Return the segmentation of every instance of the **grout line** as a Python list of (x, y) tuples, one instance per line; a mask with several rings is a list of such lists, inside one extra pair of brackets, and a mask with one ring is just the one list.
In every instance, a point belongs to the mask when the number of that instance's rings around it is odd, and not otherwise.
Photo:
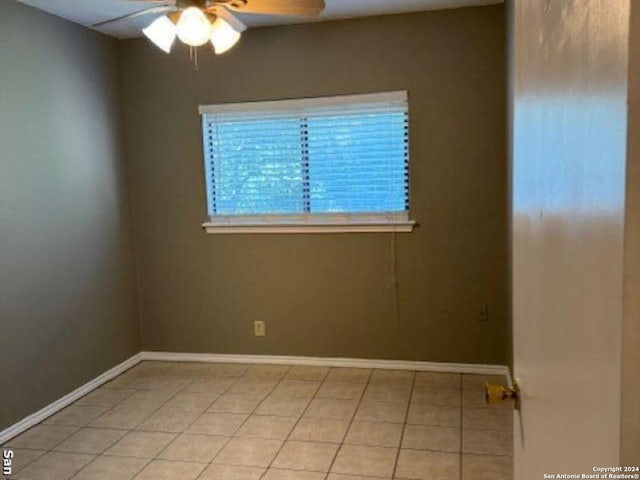
[[(135, 475), (136, 476), (150, 465), (155, 460), (159, 460), (158, 456), (165, 450), (199, 418), (204, 414), (207, 413), (206, 408), (205, 411), (196, 416), (193, 421), (189, 423), (181, 433), (169, 432), (156, 432), (159, 433), (170, 433), (176, 436), (142, 467)], [(131, 430), (130, 432), (137, 431), (141, 431), (135, 429), (150, 418), (173, 399), (183, 392), (199, 378), (207, 378), (207, 374), (202, 376), (191, 377), (189, 382), (187, 383), (172, 396), (169, 397), (157, 410)], [(228, 385), (220, 394), (215, 394), (218, 396), (211, 403), (208, 408), (222, 395), (234, 385), (237, 383), (242, 376), (234, 377), (230, 376), (229, 378), (235, 378), (235, 380)], [(170, 366), (166, 371), (162, 372), (162, 374), (166, 374), (171, 368)], [(207, 467), (206, 465), (198, 476), (198, 478)], [(198, 462), (187, 462), (183, 461), (183, 463), (200, 463)], [(198, 393), (207, 393), (205, 392), (195, 392)], [(227, 444), (225, 444), (221, 449)]]
[[(237, 438), (236, 434), (241, 430), (244, 425), (260, 406), (273, 392), (282, 381), (291, 369), (291, 366), (285, 373), (280, 377), (266, 395), (260, 400), (234, 432), (227, 440), (214, 456), (210, 462), (206, 465), (200, 473), (194, 480), (201, 478), (204, 472), (212, 465), (215, 460), (232, 440), (232, 439)], [(243, 378), (253, 378), (251, 377), (247, 377), (247, 373), (251, 370), (251, 365), (238, 380), (232, 384), (236, 384)], [(244, 467), (259, 468), (263, 468), (252, 466), (244, 465)], [(230, 386), (224, 391), (226, 392), (232, 387)], [(260, 377), (252, 377), (255, 378), (262, 378)], [(266, 473), (266, 471), (262, 474)]]
[(344, 446), (344, 442), (348, 433), (351, 428), (358, 411), (362, 403), (365, 394), (369, 385), (375, 369), (371, 369), (361, 393), (353, 413), (350, 419), (346, 430), (341, 442), (338, 446), (325, 476), (326, 480), (331, 473), (332, 468), (333, 468), (338, 455)]
[[(173, 395), (169, 395), (167, 399), (156, 408), (150, 415), (130, 429), (119, 439), (110, 446), (103, 450), (101, 454), (97, 455), (91, 461), (72, 476), (71, 479), (75, 478), (84, 470), (94, 463), (97, 459), (102, 457), (108, 449), (112, 447), (121, 440), (131, 433), (136, 431), (135, 428), (141, 425), (154, 415), (165, 405), (191, 384), (193, 381), (191, 378), (183, 387), (178, 389)], [(155, 372), (151, 374), (147, 376), (151, 377), (159, 375), (166, 375), (172, 365), (168, 365), (166, 369), (165, 369), (160, 372)], [(157, 456), (156, 457), (150, 458), (140, 470), (135, 474), (136, 476), (146, 468)], [(143, 391), (156, 391), (154, 390), (146, 390), (142, 388), (137, 387), (133, 393), (126, 398), (128, 398), (138, 392)], [(106, 411), (103, 415), (114, 408), (114, 407)], [(125, 398), (121, 403), (125, 401)], [(141, 386), (145, 384), (143, 383)]]
[(327, 373), (323, 378), (323, 379), (319, 381), (316, 389), (311, 397), (309, 397), (308, 402), (291, 429), (287, 435), (282, 442), (280, 447), (265, 470), (260, 477), (260, 479), (264, 479), (266, 475), (278, 456), (279, 456), (287, 441), (288, 441), (302, 419), (315, 398), (318, 392), (324, 383), (324, 382), (330, 371), (330, 368)]
[[(104, 449), (102, 453), (98, 455), (73, 476), (71, 480), (81, 473), (85, 469), (99, 458), (106, 455), (107, 457), (106, 451), (132, 432), (147, 432), (143, 430), (137, 430), (135, 429), (151, 418), (173, 399), (181, 393), (190, 385), (194, 382), (194, 378), (190, 377), (188, 382), (183, 387), (179, 388), (154, 410), (152, 410), (151, 414), (137, 424), (131, 429), (121, 429), (126, 431), (125, 435), (112, 444), (111, 446)], [(131, 396), (138, 392), (145, 391), (157, 391), (144, 389), (144, 382), (141, 386), (133, 387), (134, 391), (124, 399), (113, 407), (106, 411), (109, 411), (118, 406)], [(168, 361), (169, 365), (163, 370), (159, 372), (155, 372), (147, 376), (147, 378), (159, 375), (167, 375), (172, 366)], [(136, 476), (146, 468), (151, 462), (157, 458), (157, 455), (149, 459), (140, 470), (136, 471)], [(170, 444), (181, 434), (177, 434), (174, 432), (150, 432), (153, 433), (170, 433), (176, 436), (168, 443)], [(163, 451), (166, 447), (165, 445), (159, 453)], [(107, 429), (111, 427), (102, 427), (101, 428)], [(145, 378), (144, 374), (141, 378)]]
[[(21, 435), (36, 427), (43, 425), (46, 425), (62, 427), (74, 427), (76, 430), (49, 448), (41, 449), (32, 449), (34, 450), (43, 451), (44, 453), (21, 467), (19, 471), (23, 470), (32, 463), (50, 453), (75, 453), (73, 452), (62, 452), (54, 450), (84, 428), (96, 428), (94, 427), (89, 427), (92, 422), (114, 408), (139, 390), (138, 388), (132, 388), (133, 391), (119, 402), (112, 406), (107, 408), (107, 410), (83, 426), (72, 425), (58, 425), (45, 423), (49, 420), (59, 413), (59, 412), (45, 419), (22, 433)], [(129, 372), (138, 365), (141, 363), (139, 362), (103, 384), (99, 388), (105, 387), (114, 380)], [(79, 407), (84, 405), (76, 405), (77, 402), (90, 394), (96, 390), (92, 390), (64, 408), (60, 412), (61, 412), (75, 405)], [(72, 476), (77, 476), (80, 472), (86, 468), (98, 458), (103, 455), (104, 451), (102, 453), (95, 455), (95, 458), (93, 459)], [(121, 439), (128, 434), (131, 430), (129, 429), (122, 429), (118, 429), (126, 432)], [(119, 441), (118, 440), (108, 447), (109, 448)]]
[(404, 435), (408, 421), (409, 412), (412, 404), (413, 393), (415, 388), (416, 376), (416, 372), (412, 372), (412, 380), (407, 407), (405, 414), (404, 422), (402, 426), (401, 434), (395, 461), (394, 466), (392, 473), (391, 478), (395, 478), (397, 471), (400, 455), (404, 439)]

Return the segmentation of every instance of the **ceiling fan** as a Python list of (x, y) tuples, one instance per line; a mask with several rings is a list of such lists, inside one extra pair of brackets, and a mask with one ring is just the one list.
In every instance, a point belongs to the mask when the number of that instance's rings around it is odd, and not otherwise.
[(211, 41), (216, 54), (222, 54), (234, 46), (240, 38), (242, 32), (247, 28), (237, 17), (235, 13), (296, 16), (316, 16), (324, 10), (325, 5), (324, 0), (134, 0), (157, 4), (150, 8), (91, 25), (98, 27), (140, 16), (165, 13), (143, 29), (144, 35), (166, 53), (170, 53), (176, 37), (191, 47), (199, 47)]

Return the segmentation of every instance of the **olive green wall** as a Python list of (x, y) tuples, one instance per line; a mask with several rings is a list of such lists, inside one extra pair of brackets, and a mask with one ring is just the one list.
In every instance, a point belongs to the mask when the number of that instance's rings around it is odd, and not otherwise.
[[(504, 7), (495, 6), (249, 30), (235, 49), (220, 57), (200, 52), (197, 72), (183, 47), (168, 56), (141, 38), (120, 43), (127, 171), (132, 193), (132, 209), (140, 289), (142, 347), (146, 350), (360, 357), (492, 363), (507, 363), (507, 332), (506, 56)], [(198, 104), (401, 90), (409, 90), (411, 126), (411, 216), (421, 224), (413, 233), (397, 235), (397, 257), (399, 288), (397, 315), (390, 283), (391, 234), (276, 235), (206, 235), (200, 227), (206, 214)], [(266, 320), (267, 337), (252, 337), (252, 321)], [(479, 308), (489, 303), (489, 323), (478, 322)]]
[(139, 339), (131, 236), (119, 141), (117, 54), (116, 41), (9, 0), (0, 0), (0, 357), (2, 388), (0, 399), (0, 430), (45, 406), (139, 351)]

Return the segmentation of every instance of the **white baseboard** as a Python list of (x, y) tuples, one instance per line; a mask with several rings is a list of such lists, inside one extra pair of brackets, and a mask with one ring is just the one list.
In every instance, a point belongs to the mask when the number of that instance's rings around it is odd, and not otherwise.
[(114, 378), (139, 363), (143, 358), (143, 353), (138, 353), (78, 388), (57, 400), (0, 432), (0, 444), (4, 443), (46, 419), (97, 388), (108, 381)]
[(198, 362), (211, 363), (241, 363), (287, 365), (298, 365), (381, 369), (423, 371), (450, 373), (494, 375), (505, 376), (509, 385), (511, 385), (511, 378), (508, 366), (496, 365), (456, 363), (345, 358), (255, 355), (159, 352), (143, 351), (133, 356), (61, 398), (4, 430), (0, 432), (0, 445), (46, 419), (69, 405), (142, 361)]
[(498, 365), (413, 361), (345, 358), (327, 357), (315, 357), (268, 355), (218, 354), (163, 352), (143, 351), (143, 360), (182, 362), (229, 363), (246, 363), (263, 364), (320, 366), (403, 370), (469, 374), (502, 375), (509, 379), (510, 374), (508, 366)]

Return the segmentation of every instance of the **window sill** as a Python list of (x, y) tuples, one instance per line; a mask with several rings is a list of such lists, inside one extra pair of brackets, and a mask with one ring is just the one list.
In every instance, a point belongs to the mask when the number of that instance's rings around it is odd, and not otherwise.
[(224, 223), (208, 222), (201, 225), (208, 234), (251, 234), (262, 233), (273, 234), (340, 233), (382, 233), (387, 232), (410, 233), (416, 225), (416, 221), (405, 220), (403, 221), (369, 221), (344, 223), (340, 222), (321, 222), (313, 223), (309, 222), (255, 223)]

